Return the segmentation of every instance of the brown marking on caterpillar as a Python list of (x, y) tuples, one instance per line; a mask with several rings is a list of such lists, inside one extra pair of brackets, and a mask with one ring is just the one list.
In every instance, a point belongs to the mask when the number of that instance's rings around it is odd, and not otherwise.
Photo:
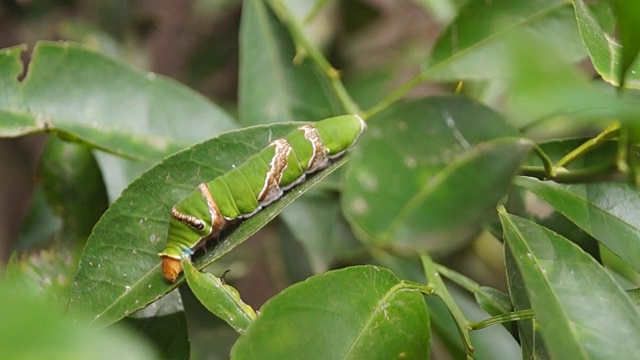
[(178, 211), (174, 206), (171, 211), (171, 216), (175, 219), (182, 222), (196, 230), (200, 231), (204, 229), (205, 225), (203, 221), (193, 216), (184, 214)]
[(206, 201), (211, 221), (211, 229), (209, 233), (202, 239), (205, 240), (218, 236), (222, 230), (227, 226), (227, 222), (222, 214), (219, 209), (213, 197), (207, 184), (202, 182), (198, 187), (201, 193)]
[(288, 156), (292, 150), (290, 144), (284, 139), (278, 139), (269, 144), (275, 146), (275, 153), (269, 165), (270, 169), (266, 174), (263, 188), (259, 194), (257, 199), (262, 206), (266, 206), (282, 196), (283, 192), (279, 185), (284, 171), (288, 165)]
[(309, 125), (304, 125), (298, 128), (304, 131), (305, 138), (311, 142), (313, 150), (313, 154), (310, 159), (305, 173), (309, 174), (324, 168), (329, 164), (329, 160), (327, 156), (328, 150), (324, 146), (321, 140), (317, 130), (312, 124), (307, 124)]

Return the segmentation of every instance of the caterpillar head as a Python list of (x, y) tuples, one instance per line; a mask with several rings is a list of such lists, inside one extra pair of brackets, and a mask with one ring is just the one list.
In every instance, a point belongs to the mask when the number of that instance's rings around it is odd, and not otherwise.
[(226, 224), (226, 221), (220, 212), (206, 184), (200, 184), (197, 190), (190, 194), (172, 208), (166, 247), (159, 255), (162, 259), (162, 266), (164, 277), (173, 283), (183, 269), (180, 262), (183, 257), (190, 258), (196, 248), (202, 245), (209, 239), (217, 237)]
[(182, 271), (181, 260), (165, 255), (166, 256), (161, 256), (162, 260), (162, 268), (163, 274), (166, 279), (171, 282), (175, 282), (178, 276)]

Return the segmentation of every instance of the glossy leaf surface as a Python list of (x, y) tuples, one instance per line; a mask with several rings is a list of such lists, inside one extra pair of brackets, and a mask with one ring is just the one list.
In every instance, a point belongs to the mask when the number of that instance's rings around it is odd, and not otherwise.
[[(34, 49), (26, 78), (19, 84), (17, 79), (22, 70), (20, 59), (20, 47), (7, 49), (0, 53), (0, 69), (4, 95), (0, 101), (0, 136), (11, 137), (46, 131), (55, 132), (68, 139), (82, 142), (109, 152), (140, 160), (157, 160), (187, 145), (235, 127), (228, 115), (200, 95), (183, 86), (154, 73), (144, 73), (72, 43), (39, 42)], [(188, 119), (208, 119), (204, 121), (193, 122)]]
[(499, 115), (484, 107), (463, 98), (443, 98), (435, 97), (401, 104), (371, 120), (369, 130), (363, 134), (353, 153), (351, 166), (347, 169), (343, 203), (343, 208), (348, 220), (367, 241), (376, 244), (389, 244), (404, 247), (416, 247), (442, 251), (453, 249), (477, 229), (478, 224), (491, 212), (499, 198), (504, 195), (519, 164), (531, 146), (530, 142), (512, 136), (516, 133)]
[(186, 278), (189, 286), (202, 305), (215, 315), (226, 322), (239, 333), (244, 333), (256, 316), (255, 312), (251, 307), (244, 303), (236, 289), (224, 283), (221, 279), (216, 277), (209, 273), (202, 273), (193, 267), (190, 261), (184, 259), (182, 262)]
[[(636, 343), (619, 346), (620, 338), (640, 336), (640, 315), (631, 300), (607, 272), (592, 258), (578, 247), (564, 238), (530, 221), (502, 212), (500, 215), (504, 230), (506, 241), (521, 272), (528, 297), (535, 312), (542, 336), (553, 358), (591, 359), (596, 358), (633, 358), (640, 350), (640, 345)], [(586, 291), (591, 296), (584, 296)]]
[[(628, 54), (624, 53), (623, 49), (618, 41), (610, 34), (605, 31), (595, 15), (585, 1), (581, 0), (573, 0), (576, 18), (581, 37), (595, 69), (604, 80), (615, 85), (620, 85), (620, 75), (624, 70), (626, 73), (625, 83), (627, 87), (636, 88), (640, 88), (640, 62), (633, 62), (633, 43), (629, 44), (631, 49)], [(633, 27), (637, 28), (637, 23), (629, 23), (629, 19), (624, 19), (626, 15), (633, 16), (631, 11), (629, 14), (623, 13), (621, 21), (632, 26), (627, 30), (632, 30)], [(633, 7), (637, 6), (634, 1), (619, 1), (620, 5)], [(624, 59), (627, 55), (631, 59)]]
[(513, 183), (530, 191), (548, 203), (573, 222), (604, 245), (638, 271), (640, 267), (640, 194), (637, 189), (622, 183), (604, 183), (567, 185), (550, 182), (543, 182), (529, 177), (520, 177)]
[(263, 306), (259, 316), (235, 345), (232, 351), (232, 358), (253, 359), (319, 358), (336, 359), (350, 359), (429, 358), (429, 345), (430, 339), (429, 318), (423, 296), (414, 290), (403, 288), (399, 279), (387, 269), (371, 266), (356, 266), (317, 275), (286, 289)]
[(341, 114), (333, 112), (329, 98), (325, 91), (326, 85), (312, 64), (307, 60), (300, 64), (294, 63), (295, 49), (291, 37), (264, 0), (251, 0), (243, 2), (243, 10), (240, 37), (240, 67), (239, 102), (240, 122), (245, 125), (250, 125), (279, 122), (298, 121), (313, 121)]
[(441, 80), (456, 81), (460, 79), (490, 79), (497, 76), (504, 76), (507, 69), (504, 62), (505, 41), (509, 39), (514, 32), (524, 30), (539, 38), (554, 44), (565, 58), (578, 59), (583, 56), (583, 51), (579, 45), (579, 40), (571, 10), (566, 1), (558, 0), (503, 0), (493, 1), (471, 0), (461, 7), (456, 17), (440, 36), (423, 68), (424, 75), (431, 80)]
[(50, 137), (44, 150), (39, 169), (39, 178), (43, 185), (48, 202), (56, 215), (60, 216), (63, 222), (63, 236), (65, 241), (73, 241), (82, 247), (90, 234), (93, 227), (108, 206), (108, 201), (105, 186), (101, 172), (90, 148), (81, 145), (68, 143), (54, 137)]
[[(612, 0), (610, 1), (617, 15), (618, 32), (618, 36), (622, 45), (622, 49), (621, 64), (618, 76), (619, 82), (622, 87), (625, 82), (627, 73), (634, 63), (640, 50), (640, 28), (637, 26), (640, 21), (640, 4), (636, 1)], [(631, 73), (635, 75), (633, 70)]]

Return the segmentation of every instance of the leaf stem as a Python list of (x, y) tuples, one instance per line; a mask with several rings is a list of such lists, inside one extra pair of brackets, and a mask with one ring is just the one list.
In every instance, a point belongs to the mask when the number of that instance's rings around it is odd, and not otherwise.
[(505, 323), (506, 322), (519, 321), (531, 319), (535, 317), (534, 309), (525, 309), (505, 314), (496, 316), (474, 323), (470, 323), (469, 326), (471, 330), (477, 330), (485, 328), (492, 325)]
[[(316, 64), (328, 81), (334, 94), (339, 100), (344, 111), (351, 114), (355, 114), (360, 112), (359, 107), (351, 97), (345, 88), (340, 78), (340, 72), (330, 64), (319, 49), (313, 44), (309, 40), (304, 34), (301, 24), (295, 18), (281, 0), (270, 0), (269, 4), (280, 20), (288, 29), (296, 45), (297, 53), (294, 58), (294, 62), (299, 63), (308, 55), (311, 60)], [(367, 116), (362, 116), (365, 121)]]
[(436, 265), (430, 257), (426, 254), (421, 254), (420, 258), (427, 281), (434, 290), (433, 294), (439, 297), (445, 304), (453, 318), (466, 349), (467, 359), (473, 359), (473, 352), (474, 350), (470, 339), (469, 332), (470, 326), (469, 322), (464, 315), (453, 299), (440, 276)]
[(554, 166), (554, 170), (559, 168), (563, 168), (570, 163), (584, 155), (586, 153), (598, 147), (603, 144), (610, 139), (618, 135), (620, 128), (620, 123), (616, 121), (608, 126), (600, 133), (595, 137), (586, 141), (582, 144), (556, 162)]
[(544, 170), (547, 175), (552, 174), (553, 170), (553, 163), (552, 161), (547, 154), (543, 151), (541, 147), (536, 143), (534, 148), (535, 154), (539, 157), (543, 164)]
[(436, 264), (436, 268), (438, 272), (451, 281), (471, 293), (475, 294), (479, 290), (480, 286), (479, 284), (467, 277), (463, 275), (440, 264)]
[(605, 163), (600, 165), (576, 170), (568, 170), (556, 173), (553, 177), (550, 177), (547, 171), (543, 167), (533, 166), (521, 166), (520, 168), (519, 175), (533, 177), (542, 180), (552, 180), (559, 183), (577, 183), (590, 181), (610, 175), (612, 171), (616, 169), (616, 164)]
[(405, 289), (416, 290), (424, 294), (425, 295), (434, 295), (436, 291), (435, 287), (431, 284), (427, 284), (427, 285), (411, 281), (405, 280), (404, 279), (401, 283), (403, 288)]
[(612, 138), (620, 135), (622, 143), (624, 131), (621, 131), (620, 123), (617, 121), (611, 124), (595, 137), (586, 141), (565, 155), (554, 164), (550, 158), (542, 149), (538, 144), (534, 147), (536, 155), (539, 157), (543, 164), (542, 168), (538, 166), (521, 166), (520, 171), (520, 175), (535, 177), (541, 180), (552, 180), (561, 183), (572, 183), (590, 181), (596, 178), (610, 174), (612, 170), (617, 169), (624, 174), (626, 154), (623, 146), (619, 146), (618, 153), (615, 164), (603, 163), (587, 168), (572, 170), (566, 168), (567, 165), (583, 156), (590, 151), (600, 146)]
[(400, 100), (410, 91), (417, 85), (424, 81), (426, 77), (424, 73), (420, 73), (414, 77), (398, 88), (392, 92), (385, 98), (368, 110), (364, 112), (363, 117), (366, 119), (371, 117), (384, 110), (396, 102)]

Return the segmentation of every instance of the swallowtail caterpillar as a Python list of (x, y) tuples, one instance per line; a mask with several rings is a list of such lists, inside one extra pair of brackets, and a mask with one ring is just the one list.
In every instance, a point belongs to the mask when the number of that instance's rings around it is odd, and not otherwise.
[(326, 168), (332, 160), (342, 156), (355, 142), (367, 125), (358, 115), (344, 115), (301, 126), (283, 138), (274, 141), (261, 151), (233, 169), (209, 182), (200, 184), (197, 189), (172, 207), (166, 248), (158, 254), (162, 260), (163, 276), (173, 283), (182, 271), (181, 257), (190, 257), (196, 249), (205, 244), (207, 240), (217, 238), (227, 226), (237, 221), (251, 217), (263, 208), (281, 197), (284, 192), (305, 180), (306, 175)]

